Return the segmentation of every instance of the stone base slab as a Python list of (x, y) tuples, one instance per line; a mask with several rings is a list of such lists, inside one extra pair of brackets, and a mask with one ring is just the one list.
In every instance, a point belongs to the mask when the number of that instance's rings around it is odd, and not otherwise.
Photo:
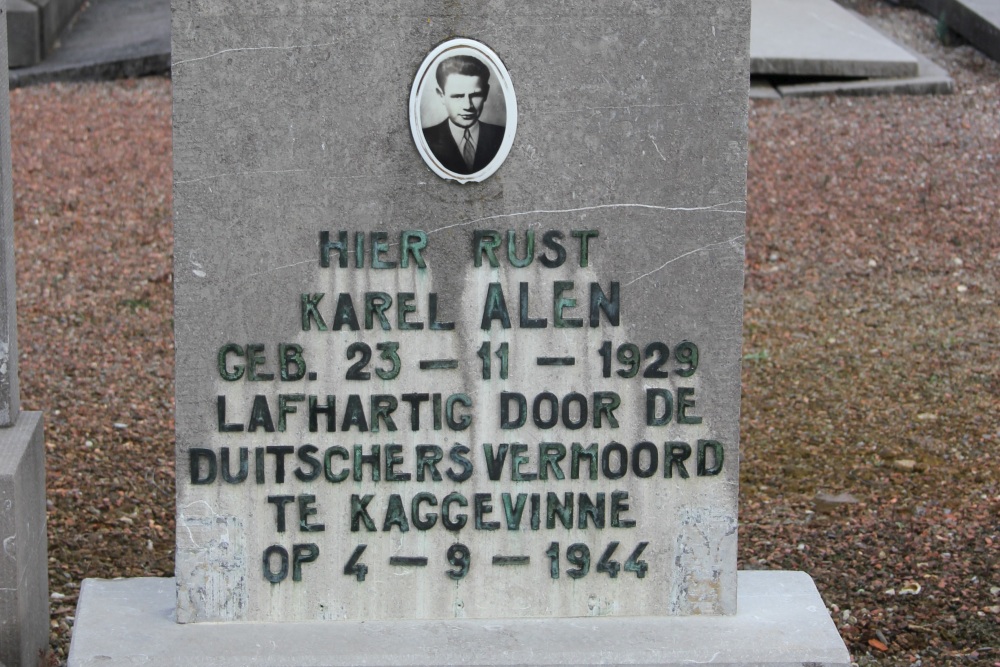
[(849, 667), (850, 657), (810, 576), (803, 572), (748, 571), (738, 573), (738, 614), (726, 617), (520, 619), (358, 622), (354, 621), (288, 623), (206, 623), (181, 625), (175, 622), (175, 586), (173, 578), (147, 578), (83, 581), (68, 663), (69, 667), (130, 665), (200, 667), (232, 667), (259, 664), (275, 667), (408, 666), (563, 666), (616, 665), (675, 666), (698, 664), (782, 667)]
[(782, 97), (816, 97), (833, 94), (841, 95), (864, 96), (892, 94), (922, 95), (927, 94), (952, 94), (954, 87), (953, 81), (946, 71), (924, 56), (915, 52), (911, 52), (919, 63), (919, 72), (916, 77), (900, 78), (875, 78), (856, 80), (819, 82), (781, 85), (777, 86), (778, 94)]
[(10, 667), (35, 667), (39, 662), (39, 655), (49, 647), (49, 624), (44, 447), (42, 412), (21, 412), (13, 426), (0, 429), (0, 554), (0, 664)]

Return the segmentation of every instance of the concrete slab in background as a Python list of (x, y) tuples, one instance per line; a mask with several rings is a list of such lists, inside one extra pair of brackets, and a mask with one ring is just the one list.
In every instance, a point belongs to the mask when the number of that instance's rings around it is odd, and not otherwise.
[(814, 97), (832, 94), (860, 96), (891, 94), (949, 94), (953, 92), (954, 82), (945, 70), (920, 54), (911, 51), (917, 60), (919, 70), (917, 76), (896, 78), (873, 78), (854, 80), (825, 81), (820, 82), (780, 84), (776, 86), (776, 93), (782, 97)]
[(992, 59), (1000, 61), (1000, 0), (908, 0), (904, 4), (918, 6), (935, 16), (940, 18), (949, 29), (960, 35), (976, 48)]
[(751, 70), (753, 74), (866, 78), (871, 77), (912, 77), (918, 75), (918, 63), (912, 55), (855, 15), (831, 0), (753, 0), (751, 35)]
[(35, 65), (53, 52), (58, 43), (59, 35), (72, 19), (82, 4), (84, 0), (8, 0), (8, 26), (10, 61), (10, 67), (25, 67)]
[(39, 64), (10, 71), (10, 87), (53, 81), (107, 79), (167, 72), (170, 67), (170, 0), (90, 0), (89, 5), (81, 11), (74, 25), (61, 35), (61, 45), (53, 54)]
[[(941, 68), (908, 52), (832, 0), (753, 0), (751, 39), (752, 71), (756, 75), (852, 78), (860, 80), (780, 84), (787, 95), (914, 93), (950, 93), (952, 81)], [(92, 0), (70, 32), (62, 36), (62, 45), (52, 58), (35, 66), (10, 72), (11, 87), (47, 81), (104, 78), (167, 72), (170, 60), (170, 0)], [(933, 13), (952, 3), (975, 7), (978, 16), (991, 17), (996, 34), (1000, 35), (999, 0), (905, 0), (903, 4), (918, 5)], [(7, 22), (34, 21), (34, 28), (20, 26), (12, 35), (28, 30), (39, 30), (39, 8), (26, 0), (8, 0), (11, 11)], [(38, 45), (18, 45), (12, 36), (11, 61), (21, 66), (39, 60), (40, 54), (30, 51)], [(764, 82), (751, 88), (751, 97), (776, 97), (779, 93)], [(1000, 36), (992, 42), (1000, 52)], [(989, 47), (978, 47), (989, 55)]]
[(781, 95), (771, 82), (765, 79), (752, 76), (749, 95), (751, 99), (780, 99)]

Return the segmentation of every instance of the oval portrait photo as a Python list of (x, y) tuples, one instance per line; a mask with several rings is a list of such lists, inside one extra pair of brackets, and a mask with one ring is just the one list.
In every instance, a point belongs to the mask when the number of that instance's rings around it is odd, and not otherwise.
[(507, 156), (513, 143), (517, 120), (516, 99), (508, 73), (499, 58), (490, 48), (479, 42), (467, 39), (452, 39), (439, 45), (428, 54), (418, 70), (410, 95), (410, 126), (417, 149), (428, 167), (442, 178), (463, 182), (481, 182), (496, 172)]

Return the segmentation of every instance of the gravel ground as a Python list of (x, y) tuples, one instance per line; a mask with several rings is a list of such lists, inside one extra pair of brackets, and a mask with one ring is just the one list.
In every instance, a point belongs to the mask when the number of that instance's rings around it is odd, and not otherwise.
[[(888, 33), (945, 66), (957, 82), (955, 96), (755, 101), (751, 108), (742, 463), (740, 566), (749, 569), (801, 569), (812, 573), (858, 665), (1000, 665), (1000, 212), (1000, 67), (967, 46), (941, 47), (935, 36), (936, 21), (915, 11), (859, 0), (848, 3)], [(42, 86), (11, 91), (22, 389), (25, 408), (46, 411), (53, 664), (64, 662), (81, 578), (172, 574), (173, 527), (172, 314), (170, 195), (170, 82), (162, 78), (112, 83)]]
[(104, 84), (56, 85), (15, 89), (11, 93), (22, 408), (45, 411), (52, 644), (56, 659), (65, 659), (80, 581), (85, 577), (168, 575), (173, 571), (174, 479), (173, 474), (173, 352), (172, 347), (170, 82), (162, 78)]

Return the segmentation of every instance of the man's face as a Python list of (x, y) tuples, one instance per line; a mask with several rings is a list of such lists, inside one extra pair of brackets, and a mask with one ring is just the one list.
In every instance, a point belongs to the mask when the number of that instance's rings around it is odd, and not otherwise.
[(488, 85), (480, 77), (460, 74), (450, 74), (445, 78), (444, 89), (439, 88), (435, 90), (444, 103), (450, 120), (456, 125), (463, 128), (469, 128), (477, 122), (482, 111), (488, 92)]

